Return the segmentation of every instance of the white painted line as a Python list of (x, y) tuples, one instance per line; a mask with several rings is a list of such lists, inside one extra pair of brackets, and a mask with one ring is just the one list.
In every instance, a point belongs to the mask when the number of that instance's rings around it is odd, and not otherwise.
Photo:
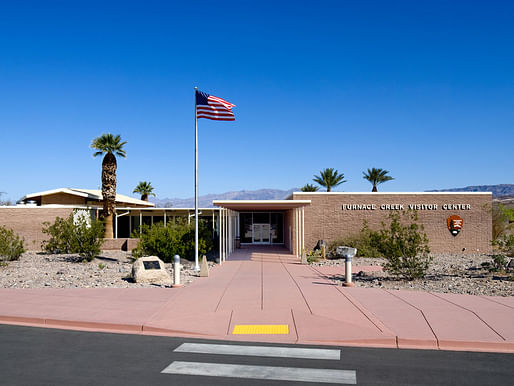
[(235, 355), (250, 356), (275, 357), (300, 358), (305, 359), (340, 360), (340, 350), (332, 349), (291, 348), (287, 347), (246, 346), (242, 345), (198, 344), (200, 343), (184, 343), (176, 348), (174, 352), (200, 353), (207, 354)]
[(274, 380), (326, 383), (347, 384), (356, 384), (356, 372), (352, 370), (318, 369), (264, 366), (258, 366), (225, 364), (174, 361), (160, 373), (188, 375), (239, 378), (253, 379)]

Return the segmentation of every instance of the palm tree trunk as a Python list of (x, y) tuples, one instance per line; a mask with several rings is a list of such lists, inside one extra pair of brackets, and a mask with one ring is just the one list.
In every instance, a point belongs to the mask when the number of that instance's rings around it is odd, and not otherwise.
[(102, 185), (103, 207), (103, 211), (102, 216), (105, 222), (105, 229), (104, 238), (114, 238), (113, 227), (113, 215), (115, 210), (116, 188), (116, 171), (117, 165), (115, 156), (111, 153), (107, 153), (104, 158), (102, 164)]
[(376, 184), (373, 184), (372, 192), (378, 192)]
[(148, 201), (148, 194), (144, 193), (146, 194), (142, 194), (141, 196), (141, 200), (144, 201)]

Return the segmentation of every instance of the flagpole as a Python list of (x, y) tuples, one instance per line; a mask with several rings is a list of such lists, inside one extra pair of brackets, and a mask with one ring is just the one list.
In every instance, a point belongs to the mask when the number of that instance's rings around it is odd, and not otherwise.
[(195, 107), (195, 262), (194, 271), (200, 271), (198, 259), (198, 241), (199, 243), (198, 236), (198, 135), (197, 112), (197, 106), (196, 99), (197, 87), (194, 87), (195, 91), (194, 95), (195, 99), (194, 103)]

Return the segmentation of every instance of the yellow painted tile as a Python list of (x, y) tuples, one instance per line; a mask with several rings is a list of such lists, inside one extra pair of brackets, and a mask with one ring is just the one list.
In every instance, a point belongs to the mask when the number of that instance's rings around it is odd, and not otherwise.
[(233, 334), (289, 334), (289, 329), (288, 325), (235, 325), (233, 330)]

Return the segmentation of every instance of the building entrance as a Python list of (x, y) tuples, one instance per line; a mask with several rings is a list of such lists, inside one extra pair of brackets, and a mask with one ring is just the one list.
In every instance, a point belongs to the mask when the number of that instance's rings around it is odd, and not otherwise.
[(270, 224), (253, 224), (253, 244), (270, 244)]
[(283, 244), (283, 212), (240, 212), (240, 236), (241, 244), (256, 244), (260, 245), (279, 244)]

